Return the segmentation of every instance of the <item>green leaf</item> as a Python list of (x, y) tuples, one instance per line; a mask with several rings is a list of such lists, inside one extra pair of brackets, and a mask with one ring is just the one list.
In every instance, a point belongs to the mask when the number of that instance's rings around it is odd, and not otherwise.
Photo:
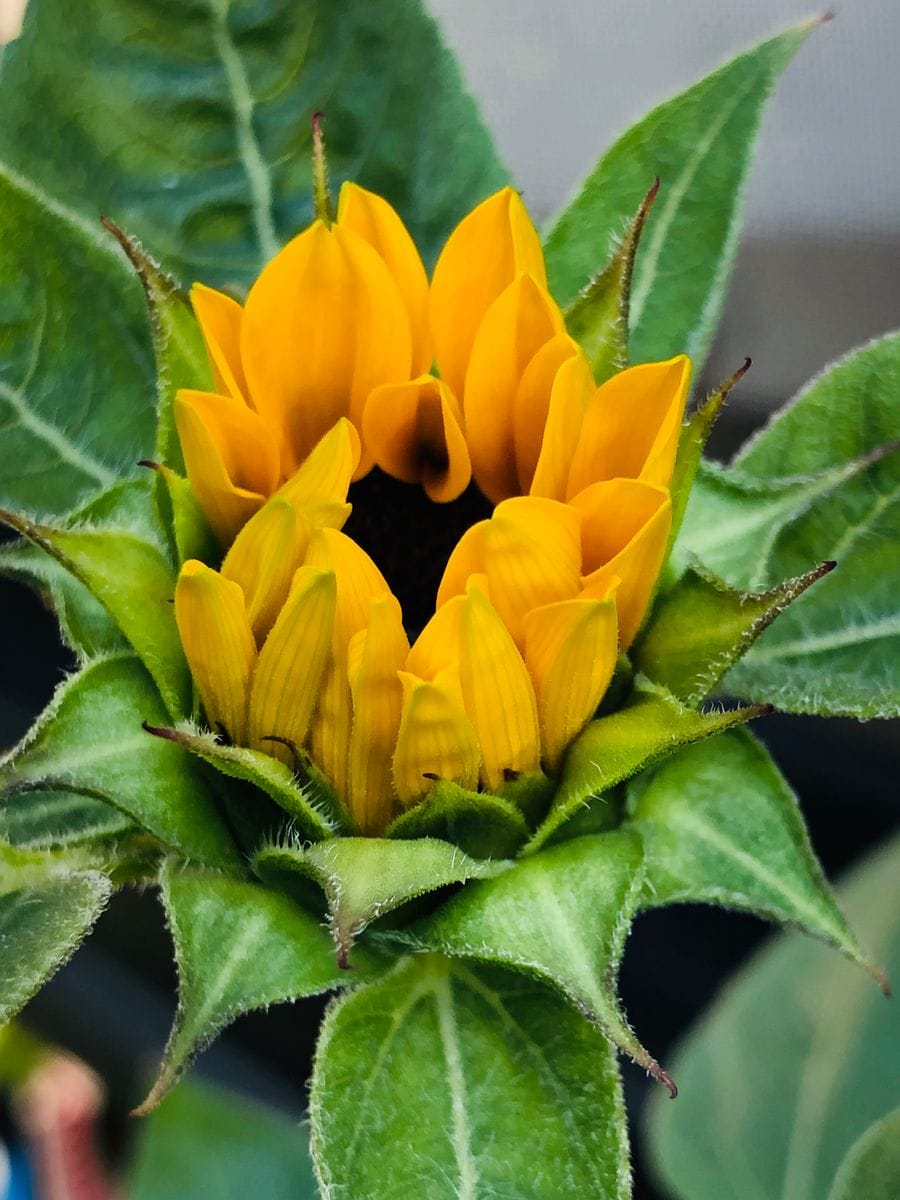
[(605, 796), (613, 787), (674, 752), (679, 746), (698, 741), (767, 712), (767, 708), (747, 708), (703, 713), (684, 707), (674, 697), (662, 692), (636, 691), (630, 702), (616, 713), (591, 722), (572, 744), (565, 759), (558, 789), (549, 813), (523, 852), (527, 855), (536, 852), (592, 799)]
[(528, 838), (528, 828), (521, 810), (502, 796), (473, 792), (446, 781), (437, 781), (423, 801), (398, 816), (387, 828), (386, 837), (402, 839), (423, 838), (438, 838), (451, 843), (475, 858), (509, 858), (514, 856)]
[[(682, 1089), (677, 1105), (659, 1105), (653, 1097), (648, 1113), (651, 1150), (668, 1192), (683, 1200), (722, 1200), (723, 1196), (752, 1200), (822, 1200), (848, 1148), (871, 1123), (897, 1104), (900, 1055), (895, 1004), (887, 1002), (863, 973), (822, 946), (794, 932), (778, 937), (742, 970), (684, 1042), (673, 1066)], [(838, 893), (849, 919), (893, 978), (900, 977), (900, 839), (895, 839), (860, 867)]]
[(328, 904), (330, 928), (341, 967), (346, 967), (349, 950), (360, 933), (375, 919), (391, 912), (416, 897), (472, 879), (485, 878), (505, 869), (507, 864), (474, 860), (447, 842), (426, 838), (409, 841), (362, 837), (333, 838), (304, 849), (287, 846), (264, 848), (254, 858), (254, 869), (271, 885), (290, 885), (298, 875), (313, 880), (324, 892)]
[(900, 1107), (876, 1122), (854, 1143), (840, 1167), (828, 1200), (894, 1200), (900, 1193)]
[[(0, 416), (4, 445), (0, 504), (22, 511), (59, 514), (69, 511), (98, 488), (108, 488), (121, 476), (134, 473), (137, 460), (147, 453), (153, 438), (153, 372), (141, 292), (120, 252), (102, 231), (93, 205), (83, 217), (47, 195), (9, 168), (0, 150)], [(40, 156), (47, 157), (48, 146), (70, 136), (71, 122), (60, 119), (51, 138), (41, 138)], [(31, 140), (37, 114), (21, 95), (22, 117), (19, 134)], [(3, 133), (9, 135), (16, 120), (9, 105), (10, 88), (1, 82)]]
[(592, 279), (564, 313), (567, 331), (581, 346), (587, 356), (598, 385), (625, 368), (628, 362), (629, 305), (635, 256), (643, 228), (659, 186), (658, 178), (648, 192), (618, 245), (608, 265)]
[(401, 963), (390, 975), (337, 1001), (326, 1016), (316, 1058), (311, 1095), (312, 1147), (323, 1194), (382, 1200), (411, 1196), (440, 1200), (495, 1196), (510, 1200), (572, 1200), (627, 1200), (631, 1193), (625, 1120), (614, 1057), (604, 1038), (552, 992), (522, 975), (470, 967), (435, 956), (419, 956)]
[(315, 1183), (305, 1130), (289, 1117), (244, 1096), (190, 1078), (181, 1083), (164, 1104), (136, 1127), (138, 1142), (125, 1193), (133, 1200), (228, 1200), (254, 1195), (269, 1200), (318, 1200), (319, 1193)]
[(0, 764), (0, 795), (35, 790), (88, 791), (109, 801), (162, 842), (201, 863), (240, 871), (240, 863), (205, 779), (182, 748), (148, 735), (141, 727), (143, 721), (163, 721), (166, 715), (159, 695), (148, 674), (133, 656), (119, 656), (96, 662), (64, 682), (40, 720), (21, 743)]
[(37, 886), (26, 888), (0, 896), (0, 1023), (10, 1019), (71, 956), (92, 927), (106, 903), (112, 890), (109, 880), (97, 871), (85, 871), (48, 879)]
[(708, 695), (730, 667), (746, 652), (769, 625), (810, 586), (829, 572), (835, 564), (826, 563), (814, 570), (762, 592), (745, 593), (704, 572), (689, 568), (675, 586), (660, 598), (633, 654), (635, 668), (686, 704), (694, 707)]
[(129, 817), (102, 798), (87, 793), (55, 789), (43, 791), (38, 789), (0, 797), (0, 836), (12, 845), (23, 849), (73, 846), (124, 832), (133, 825)]
[(253, 883), (238, 881), (213, 872), (172, 868), (162, 871), (162, 898), (174, 943), (179, 979), (179, 1007), (156, 1083), (137, 1112), (144, 1113), (155, 1107), (190, 1062), (227, 1025), (246, 1012), (355, 983), (377, 968), (380, 959), (364, 946), (359, 949), (352, 974), (337, 967), (331, 938), (317, 919), (287, 898)]
[(636, 260), (631, 291), (629, 345), (631, 361), (637, 363), (688, 353), (698, 365), (703, 361), (722, 302), (739, 235), (743, 190), (761, 117), (776, 80), (817, 21), (795, 27), (741, 55), (683, 93), (655, 108), (610, 148), (547, 236), (546, 251), (550, 287), (559, 302), (567, 306), (598, 270), (598, 259), (630, 218), (654, 177), (661, 179), (659, 198), (650, 217)]
[(646, 853), (645, 908), (681, 902), (708, 902), (750, 912), (801, 928), (833, 945), (882, 981), (862, 950), (838, 907), (813, 852), (796, 798), (764, 747), (745, 730), (733, 730), (707, 742), (685, 748), (664, 762), (649, 778), (636, 780), (629, 812), (645, 838)]
[(192, 708), (192, 682), (176, 625), (173, 605), (175, 577), (172, 567), (158, 547), (142, 537), (123, 530), (57, 529), (33, 523), (24, 518), (0, 512), (0, 518), (49, 554), (74, 575), (105, 607), (135, 650), (156, 683), (171, 715), (176, 719), (189, 714)]
[(673, 1083), (634, 1035), (620, 1009), (615, 989), (616, 975), (626, 939), (641, 896), (644, 876), (642, 842), (633, 830), (576, 838), (521, 862), (497, 878), (469, 885), (434, 913), (399, 934), (400, 940), (418, 948), (524, 971), (557, 989), (615, 1044), (675, 1092)]
[(312, 216), (309, 117), (318, 109), (326, 109), (330, 170), (335, 181), (351, 177), (386, 196), (399, 208), (428, 259), (471, 203), (506, 181), (487, 133), (432, 20), (414, 0), (377, 0), (335, 8), (328, 0), (275, 0), (261, 7), (211, 0), (175, 5), (149, 5), (142, 0), (86, 0), (74, 8), (64, 0), (32, 0), (22, 37), (5, 51), (0, 96), (5, 119), (0, 134), (0, 158), (50, 195), (70, 197), (90, 217), (102, 210), (143, 241), (181, 281), (248, 284), (262, 264)]

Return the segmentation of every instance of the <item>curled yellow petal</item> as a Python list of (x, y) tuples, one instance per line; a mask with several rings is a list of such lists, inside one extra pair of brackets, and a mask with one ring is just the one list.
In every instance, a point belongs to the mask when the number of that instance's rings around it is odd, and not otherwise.
[(667, 361), (638, 365), (614, 375), (599, 388), (587, 408), (571, 463), (566, 498), (573, 496), (596, 482), (619, 477), (641, 479), (648, 483), (667, 487), (671, 478), (691, 375), (691, 361), (682, 355)]
[(287, 597), (293, 577), (301, 563), (309, 540), (310, 526), (287, 500), (274, 496), (241, 529), (224, 560), (221, 569), (222, 576), (239, 584), (243, 590), (248, 618), (258, 645), (264, 641)]
[[(283, 432), (284, 472), (288, 476), (342, 416), (348, 416), (359, 429), (363, 405), (372, 389), (382, 383), (410, 378), (411, 348), (409, 321), (400, 291), (383, 259), (365, 240), (349, 229), (317, 221), (286, 245), (266, 266), (247, 295), (241, 333), (241, 355), (253, 403), (268, 423)], [(363, 473), (369, 464), (364, 455), (357, 473)]]
[(617, 616), (614, 596), (603, 599), (578, 599), (561, 601), (532, 611), (525, 619), (525, 660), (534, 685), (537, 698), (543, 758), (549, 770), (555, 770), (569, 744), (595, 712), (611, 680), (617, 660)]
[(539, 455), (529, 489), (531, 494), (563, 501), (567, 499), (569, 473), (585, 412), (596, 390), (593, 375), (586, 356), (580, 351), (562, 363), (553, 381)]
[(252, 681), (248, 725), (248, 744), (291, 764), (292, 758), (290, 748), (268, 739), (281, 738), (299, 748), (306, 738), (330, 654), (336, 605), (336, 586), (333, 572), (304, 566), (295, 573), (289, 595), (261, 649)]
[(559, 333), (540, 348), (527, 366), (518, 385), (513, 408), (514, 449), (519, 489), (524, 494), (530, 490), (541, 452), (554, 383), (563, 363), (580, 353), (579, 346), (565, 333)]
[(240, 337), (243, 308), (232, 297), (196, 282), (190, 292), (191, 303), (202, 332), (213, 376), (218, 390), (246, 402), (249, 398), (240, 355)]
[(355, 426), (346, 418), (342, 418), (323, 435), (301, 465), (280, 489), (278, 494), (289, 501), (296, 507), (303, 509), (311, 505), (330, 501), (345, 502), (352, 478), (360, 461), (360, 438)]
[(336, 224), (357, 234), (376, 250), (389, 269), (404, 300), (409, 318), (412, 343), (412, 372), (416, 374), (427, 371), (431, 364), (432, 354), (428, 312), (428, 281), (420, 255), (400, 216), (386, 200), (348, 180), (340, 189)]
[(238, 585), (196, 560), (188, 560), (182, 567), (175, 590), (175, 616), (181, 641), (211, 728), (223, 731), (231, 742), (239, 743), (244, 740), (250, 680), (257, 657), (257, 650), (245, 609), (243, 592)]
[(229, 396), (182, 390), (176, 394), (175, 418), (189, 479), (200, 504), (221, 544), (228, 545), (240, 527), (261, 505), (278, 483), (278, 453), (276, 444), (258, 416), (241, 401)]
[(424, 375), (408, 383), (388, 384), (374, 390), (368, 399), (363, 416), (363, 436), (368, 450), (376, 464), (387, 473), (404, 482), (422, 484), (429, 497), (436, 502), (452, 501), (462, 494), (470, 482), (471, 468), (468, 449), (460, 424), (460, 414), (457, 402), (445, 384), (432, 376)]
[(348, 801), (350, 811), (364, 834), (380, 834), (391, 818), (394, 805), (392, 762), (398, 734), (402, 704), (402, 687), (398, 673), (404, 665), (409, 648), (399, 604), (392, 595), (374, 599), (370, 606), (367, 626), (351, 639), (348, 650), (348, 674), (352, 704), (352, 724), (349, 748)]
[(430, 317), (436, 357), (443, 377), (457, 397), (462, 397), (470, 353), (480, 324), (486, 312), (505, 289), (521, 274), (528, 274), (546, 288), (546, 274), (539, 237), (518, 194), (510, 188), (503, 188), (482, 202), (464, 218), (451, 234), (435, 266), (430, 293)]
[(450, 685), (448, 677), (440, 676), (433, 683), (404, 670), (400, 673), (403, 695), (401, 720), (392, 766), (394, 788), (401, 803), (408, 806), (421, 800), (437, 779), (451, 781), (467, 788), (474, 788), (478, 780), (479, 754), (475, 732), (458, 698), (457, 689)]
[(463, 413), (475, 481), (488, 498), (495, 503), (519, 492), (515, 453), (514, 419), (516, 398), (522, 376), (538, 351), (563, 330), (562, 316), (548, 292), (530, 275), (521, 275), (505, 290), (486, 313), (474, 340), (465, 383)]
[(613, 579), (620, 579), (616, 600), (621, 648), (627, 650), (640, 628), (665, 556), (672, 518), (671, 501), (667, 489), (630, 479), (616, 479), (595, 484), (573, 498), (571, 503), (582, 513), (583, 597), (604, 598)]

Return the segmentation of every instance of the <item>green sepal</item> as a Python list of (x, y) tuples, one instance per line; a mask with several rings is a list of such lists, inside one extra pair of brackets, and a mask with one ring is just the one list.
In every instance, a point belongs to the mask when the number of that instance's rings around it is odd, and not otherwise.
[(594, 277), (564, 313), (566, 330), (582, 347), (592, 368), (596, 382), (600, 384), (628, 365), (628, 324), (629, 302), (634, 261), (643, 227), (659, 188), (659, 181), (657, 177), (618, 244), (608, 265)]
[(675, 1092), (674, 1084), (634, 1035), (621, 1011), (615, 991), (616, 977), (628, 931), (641, 899), (644, 875), (642, 840), (633, 829), (574, 839), (521, 862), (494, 879), (471, 884), (432, 914), (395, 935), (402, 942), (415, 948), (524, 971), (557, 989), (615, 1045)]
[(246, 1012), (354, 983), (377, 971), (381, 960), (375, 951), (360, 947), (352, 974), (337, 967), (330, 937), (318, 920), (286, 897), (254, 883), (235, 880), (210, 871), (187, 870), (171, 865), (161, 872), (161, 896), (174, 945), (179, 981), (178, 1011), (156, 1082), (136, 1112), (142, 1115), (156, 1106), (196, 1054), (227, 1025)]
[(348, 952), (359, 935), (374, 919), (387, 915), (415, 898), (446, 887), (495, 875), (508, 867), (507, 863), (473, 859), (447, 842), (429, 838), (406, 841), (366, 837), (342, 837), (308, 847), (276, 846), (264, 848), (254, 857), (253, 868), (270, 885), (290, 888), (297, 876), (313, 880), (323, 891), (328, 906), (330, 927), (340, 967), (348, 967)]
[(770, 706), (753, 706), (721, 711), (699, 712), (683, 705), (673, 696), (661, 690), (652, 690), (645, 685), (634, 692), (629, 703), (616, 713), (591, 722), (572, 744), (565, 759), (558, 788), (549, 813), (523, 851), (527, 855), (535, 853), (591, 800), (604, 797), (613, 787), (671, 754), (682, 745), (699, 741), (771, 711)]
[(85, 790), (55, 788), (44, 790), (38, 788), (0, 797), (0, 837), (12, 846), (23, 849), (40, 849), (63, 848), (119, 834), (132, 827), (131, 819), (102, 796)]
[(125, 654), (92, 663), (65, 681), (31, 731), (0, 763), (0, 796), (34, 790), (84, 791), (109, 801), (165, 845), (200, 863), (241, 872), (242, 865), (204, 777), (183, 748), (151, 737), (141, 728), (144, 721), (163, 723), (166, 717), (161, 698), (149, 675), (135, 657)]
[(707, 696), (730, 668), (784, 609), (814, 583), (830, 572), (836, 564), (828, 562), (805, 574), (764, 591), (746, 593), (697, 568), (689, 568), (674, 587), (660, 598), (632, 656), (636, 669), (688, 706), (695, 706)]
[(471, 791), (449, 781), (437, 781), (423, 800), (394, 819), (385, 831), (385, 837), (401, 839), (437, 838), (457, 846), (472, 857), (501, 859), (514, 857), (528, 839), (529, 830), (521, 810), (509, 800), (499, 795)]
[(23, 517), (0, 511), (0, 519), (51, 555), (90, 591), (107, 609), (155, 681), (171, 716), (177, 719), (191, 713), (192, 682), (175, 623), (173, 603), (175, 579), (171, 565), (158, 547), (144, 538), (125, 530), (59, 529), (37, 524)]
[(900, 1106), (873, 1124), (856, 1140), (840, 1166), (827, 1200), (890, 1200), (900, 1194)]
[(312, 841), (319, 841), (333, 836), (340, 826), (335, 816), (335, 802), (332, 796), (323, 796), (320, 786), (296, 773), (279, 760), (250, 748), (222, 744), (212, 733), (184, 727), (175, 729), (146, 722), (144, 727), (148, 733), (179, 745), (212, 766), (223, 775), (249, 783), (261, 790), (292, 818), (299, 836)]
[(867, 971), (883, 987), (885, 977), (862, 950), (834, 898), (810, 844), (796, 798), (764, 747), (747, 730), (733, 730), (705, 743), (684, 748), (647, 776), (635, 780), (629, 800), (629, 819), (642, 831), (646, 849), (646, 878), (643, 907), (654, 908), (681, 902), (706, 902), (753, 913), (792, 926), (825, 940)]
[(180, 565), (189, 559), (195, 559), (217, 568), (222, 558), (221, 549), (189, 481), (172, 469), (162, 464), (145, 460), (142, 464), (154, 470), (157, 474), (159, 482), (157, 497), (166, 527), (171, 530), (172, 548), (176, 562)]
[(626, 1122), (614, 1052), (602, 1035), (552, 990), (520, 973), (484, 968), (430, 954), (403, 960), (390, 974), (336, 1000), (326, 1015), (316, 1054), (310, 1099), (313, 1156), (323, 1195), (395, 1200), (399, 1197), (458, 1200), (462, 1197), (538, 1197), (542, 1200), (627, 1200), (631, 1193)]

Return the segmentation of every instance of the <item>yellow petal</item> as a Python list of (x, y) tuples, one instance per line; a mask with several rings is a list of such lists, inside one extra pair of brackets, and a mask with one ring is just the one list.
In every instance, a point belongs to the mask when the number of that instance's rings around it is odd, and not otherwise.
[(240, 527), (260, 506), (278, 483), (278, 454), (276, 445), (259, 417), (241, 401), (229, 396), (182, 390), (176, 395), (175, 418), (189, 478), (198, 500), (221, 544), (228, 545)]
[(245, 736), (246, 716), (251, 674), (258, 655), (245, 609), (243, 592), (239, 586), (196, 560), (188, 560), (182, 567), (175, 590), (175, 616), (182, 644), (211, 728), (224, 731), (231, 743), (243, 743)]
[(442, 678), (433, 682), (424, 680), (409, 672), (400, 672), (403, 691), (402, 715), (392, 766), (394, 787), (401, 803), (409, 807), (421, 800), (437, 779), (455, 782), (466, 788), (475, 788), (478, 778), (479, 755), (475, 732), (453, 688)]
[(563, 329), (562, 316), (548, 292), (529, 275), (518, 277), (499, 297), (485, 315), (473, 343), (466, 379), (463, 404), (464, 421), (475, 481), (488, 498), (495, 503), (519, 491), (515, 454), (514, 415), (516, 397), (522, 376), (535, 354)]
[(671, 478), (691, 375), (691, 361), (682, 355), (667, 361), (636, 366), (615, 375), (598, 389), (587, 409), (571, 464), (567, 493), (571, 497), (596, 482), (619, 477), (641, 479), (648, 483), (667, 487)]
[(532, 609), (577, 595), (581, 585), (581, 511), (561, 503), (543, 498), (524, 496), (504, 501), (497, 506), (492, 517), (468, 530), (450, 556), (438, 593), (438, 605), (444, 605), (453, 595), (464, 594), (473, 575), (482, 574), (486, 577), (491, 601), (516, 642), (522, 645), (524, 616)]
[(299, 508), (326, 501), (345, 502), (351, 481), (360, 461), (360, 439), (355, 426), (346, 418), (341, 418), (317, 443), (298, 469), (280, 489), (278, 494)]
[(462, 397), (469, 357), (479, 326), (486, 312), (503, 291), (521, 274), (527, 273), (545, 287), (546, 275), (540, 241), (519, 195), (505, 187), (481, 203), (461, 221), (450, 236), (435, 266), (430, 295), (430, 314), (435, 353), (441, 374), (456, 396)]
[(398, 673), (403, 666), (409, 649), (399, 604), (393, 596), (384, 596), (373, 601), (370, 606), (367, 627), (353, 636), (348, 648), (348, 673), (352, 702), (352, 725), (349, 749), (348, 802), (350, 810), (363, 833), (373, 835), (381, 833), (391, 818), (394, 805), (392, 762), (398, 734), (402, 704), (402, 687)]
[[(411, 350), (409, 321), (399, 289), (380, 255), (353, 231), (317, 221), (286, 245), (266, 266), (251, 289), (245, 305), (241, 337), (241, 355), (253, 402), (265, 420), (283, 431), (284, 471), (289, 475), (340, 418), (347, 415), (359, 429), (364, 402), (375, 385), (410, 378)], [(357, 474), (364, 473), (368, 465), (365, 452)]]
[(374, 390), (368, 399), (363, 417), (363, 436), (368, 450), (376, 464), (387, 473), (406, 483), (422, 483), (428, 496), (437, 503), (455, 500), (468, 486), (471, 476), (469, 453), (460, 424), (460, 414), (457, 402), (445, 384), (432, 376), (424, 375), (408, 383), (383, 386)]
[(562, 364), (554, 378), (538, 461), (529, 490), (531, 494), (563, 501), (567, 499), (568, 478), (585, 411), (596, 389), (591, 369), (584, 352), (579, 352)]
[(286, 499), (275, 497), (263, 506), (238, 534), (221, 567), (222, 575), (240, 585), (244, 594), (248, 618), (258, 645), (264, 641), (287, 597), (293, 577), (302, 562), (312, 527)]
[(243, 308), (230, 296), (196, 282), (191, 288), (190, 297), (192, 306), (202, 331), (213, 376), (218, 390), (246, 402), (249, 398), (240, 355), (240, 336)]
[(580, 352), (576, 343), (565, 333), (560, 333), (544, 344), (533, 357), (522, 375), (515, 398), (513, 413), (515, 455), (519, 489), (523, 494), (529, 491), (540, 456), (554, 382), (562, 364)]
[(595, 484), (573, 498), (572, 505), (582, 512), (583, 597), (603, 598), (607, 594), (612, 578), (621, 579), (616, 598), (621, 649), (627, 649), (636, 635), (643, 619), (665, 556), (671, 524), (671, 501), (667, 489), (630, 479), (616, 479)]
[(352, 637), (366, 626), (372, 601), (390, 594), (390, 589), (377, 567), (359, 546), (343, 533), (330, 529), (316, 529), (311, 536), (305, 562), (311, 566), (332, 571), (336, 578), (336, 607), (330, 658), (320, 690), (319, 703), (310, 728), (309, 743), (313, 759), (329, 778), (340, 796), (347, 797), (352, 715), (352, 699), (349, 678), (349, 648)]
[(404, 300), (409, 318), (412, 341), (412, 371), (416, 374), (427, 371), (432, 361), (432, 353), (428, 314), (428, 281), (420, 255), (400, 216), (386, 200), (348, 180), (341, 187), (337, 211), (337, 225), (356, 233), (375, 249), (388, 267)]
[(555, 770), (569, 744), (595, 712), (612, 678), (617, 658), (617, 621), (615, 599), (611, 596), (601, 600), (578, 599), (561, 601), (532, 611), (525, 619), (525, 659), (536, 691), (544, 761), (550, 771)]
[(333, 572), (302, 566), (295, 574), (289, 595), (261, 650), (253, 676), (249, 707), (248, 744), (290, 764), (293, 758), (289, 747), (267, 739), (282, 738), (298, 748), (304, 744), (331, 651), (336, 602), (336, 586)]

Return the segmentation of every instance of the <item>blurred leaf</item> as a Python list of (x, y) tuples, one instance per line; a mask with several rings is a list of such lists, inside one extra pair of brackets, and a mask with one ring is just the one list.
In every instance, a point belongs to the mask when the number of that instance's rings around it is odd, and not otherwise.
[(686, 91), (655, 108), (612, 145), (548, 234), (546, 250), (550, 288), (564, 307), (590, 281), (656, 176), (661, 182), (659, 197), (649, 218), (635, 264), (630, 304), (629, 355), (632, 363), (666, 359), (684, 351), (701, 365), (721, 306), (739, 234), (744, 187), (762, 114), (775, 82), (817, 21), (801, 24), (739, 56)]
[(32, 0), (21, 39), (6, 50), (0, 77), (0, 101), (5, 117), (0, 135), (0, 159), (33, 182), (33, 189), (71, 198), (90, 219), (102, 210), (137, 237), (183, 282), (248, 284), (266, 260), (311, 217), (310, 115), (326, 110), (330, 169), (335, 182), (349, 177), (385, 195), (398, 207), (428, 259), (471, 204), (506, 181), (488, 135), (431, 18), (415, 0), (338, 0), (270, 0), (238, 5), (225, 0), (186, 0), (178, 5), (149, 4), (144, 0)]
[(161, 1107), (135, 1126), (137, 1145), (127, 1187), (129, 1200), (244, 1200), (248, 1197), (259, 1197), (263, 1200), (318, 1200), (305, 1129), (296, 1120), (234, 1092), (189, 1079), (183, 1082)]
[[(900, 1100), (900, 1041), (897, 1037), (896, 1004), (887, 1002), (863, 973), (825, 948), (795, 933), (781, 936), (749, 962), (683, 1043), (673, 1066), (682, 1089), (677, 1105), (659, 1105), (654, 1097), (648, 1110), (650, 1143), (659, 1172), (672, 1195), (687, 1200), (772, 1200), (819, 1200), (826, 1196), (838, 1166), (856, 1137)], [(900, 839), (894, 840), (867, 860), (838, 891), (849, 920), (894, 979), (900, 978)]]
[(325, 1195), (385, 1200), (412, 1196), (438, 1200), (480, 1197), (625, 1200), (631, 1193), (625, 1120), (613, 1051), (600, 1033), (548, 989), (517, 973), (477, 968), (431, 955), (405, 960), (385, 978), (349, 994), (333, 1006), (326, 1017), (316, 1058), (311, 1097), (312, 1144)]
[(318, 919), (286, 897), (256, 884), (229, 879), (216, 873), (174, 868), (162, 872), (162, 897), (174, 945), (179, 978), (179, 1008), (157, 1081), (138, 1112), (147, 1112), (156, 1106), (190, 1062), (223, 1028), (245, 1012), (359, 982), (380, 960), (364, 947), (359, 948), (352, 973), (338, 967), (331, 938)]
[(0, 795), (35, 790), (45, 793), (57, 786), (66, 792), (84, 790), (108, 800), (163, 843), (204, 864), (240, 871), (240, 861), (219, 815), (205, 778), (182, 748), (148, 735), (141, 727), (143, 721), (163, 721), (166, 715), (159, 694), (148, 674), (133, 656), (121, 656), (95, 662), (64, 682), (34, 728), (0, 764)]
[(853, 1145), (842, 1163), (829, 1195), (829, 1200), (895, 1200), (900, 1194), (900, 1107), (874, 1123)]
[(399, 839), (438, 838), (450, 843), (476, 858), (512, 858), (528, 838), (528, 829), (521, 811), (510, 801), (499, 795), (472, 792), (448, 781), (437, 781), (422, 802), (400, 814), (387, 828), (385, 836)]
[(642, 842), (634, 831), (614, 832), (570, 840), (521, 862), (495, 879), (471, 884), (432, 914), (399, 934), (400, 939), (416, 947), (489, 964), (511, 967), (531, 974), (558, 990), (617, 1046), (657, 1078), (672, 1086), (664, 1072), (636, 1038), (620, 1009), (616, 992), (616, 978), (624, 944), (640, 899), (644, 876)]
[(0, 897), (0, 1024), (12, 1017), (71, 956), (92, 927), (109, 898), (112, 889), (109, 880), (97, 871), (83, 871), (47, 879), (38, 885), (9, 893)]
[(133, 825), (128, 816), (105, 800), (87, 793), (55, 788), (47, 791), (33, 790), (0, 797), (0, 837), (16, 847), (29, 848), (66, 847), (124, 832)]

